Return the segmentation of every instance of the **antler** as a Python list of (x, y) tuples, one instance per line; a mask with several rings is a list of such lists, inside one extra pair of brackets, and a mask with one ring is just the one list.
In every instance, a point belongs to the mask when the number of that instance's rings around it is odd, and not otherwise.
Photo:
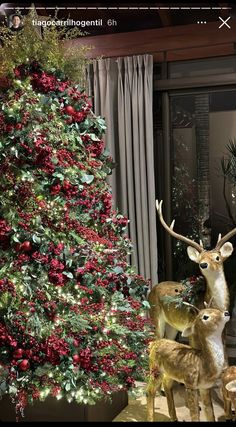
[(208, 304), (205, 300), (204, 303), (204, 307), (206, 308), (210, 308), (211, 304), (212, 305), (214, 298), (214, 296), (212, 296), (209, 301)]
[(163, 218), (162, 211), (162, 206), (163, 200), (160, 201), (160, 204), (157, 199), (156, 202), (156, 207), (159, 215), (160, 221), (163, 226), (169, 233), (170, 234), (177, 239), (182, 241), (193, 247), (199, 251), (200, 252), (202, 252), (204, 250), (203, 246), (195, 242), (190, 239), (175, 232), (173, 230), (175, 220), (173, 220), (170, 226), (167, 225)]
[(196, 310), (198, 314), (200, 311), (200, 309), (192, 304), (191, 304), (187, 302), (183, 301), (183, 304)]
[(227, 241), (236, 234), (236, 228), (234, 228), (234, 229), (227, 233), (225, 236), (221, 237), (221, 234), (219, 234), (217, 244), (215, 248), (217, 250), (219, 250), (226, 241)]

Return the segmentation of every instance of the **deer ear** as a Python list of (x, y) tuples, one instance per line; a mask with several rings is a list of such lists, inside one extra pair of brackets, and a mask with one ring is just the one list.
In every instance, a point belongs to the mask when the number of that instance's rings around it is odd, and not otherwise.
[(198, 263), (199, 263), (199, 260), (200, 252), (196, 249), (191, 246), (188, 246), (187, 248), (187, 252), (190, 259), (195, 262)]
[(233, 250), (233, 246), (230, 242), (226, 242), (220, 249), (220, 253), (223, 259), (226, 259), (232, 254)]
[(187, 327), (182, 331), (181, 336), (183, 337), (187, 337), (193, 334), (193, 330), (192, 325), (188, 327)]
[(236, 380), (233, 380), (231, 381), (225, 385), (226, 390), (232, 392), (236, 392)]

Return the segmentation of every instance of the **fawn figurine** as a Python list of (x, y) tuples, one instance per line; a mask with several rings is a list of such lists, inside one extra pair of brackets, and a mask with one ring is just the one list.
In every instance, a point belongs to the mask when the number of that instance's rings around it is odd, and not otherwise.
[(199, 421), (199, 403), (198, 390), (200, 393), (205, 411), (207, 421), (215, 421), (211, 397), (210, 390), (221, 374), (225, 363), (224, 349), (222, 341), (222, 332), (226, 323), (229, 319), (229, 312), (213, 308), (206, 308), (199, 311), (191, 326), (188, 326), (182, 333), (183, 336), (191, 336), (191, 346), (176, 342), (165, 338), (156, 340), (150, 344), (150, 353), (149, 358), (150, 376), (146, 391), (147, 397), (147, 421), (154, 421), (154, 402), (156, 391), (163, 386), (167, 400), (168, 408), (171, 421), (177, 421), (176, 413), (173, 396), (172, 386), (173, 380), (184, 384), (186, 388), (188, 405), (192, 421)]

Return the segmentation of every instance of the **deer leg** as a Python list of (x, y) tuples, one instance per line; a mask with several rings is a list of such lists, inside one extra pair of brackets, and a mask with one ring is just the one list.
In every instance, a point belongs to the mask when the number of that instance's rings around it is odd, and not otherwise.
[(223, 392), (223, 399), (224, 407), (225, 417), (227, 421), (232, 421), (233, 417), (232, 409), (231, 400), (226, 398)]
[(234, 397), (233, 396), (231, 401), (230, 399), (231, 416), (232, 417), (230, 421), (233, 420), (235, 421), (236, 407), (236, 398)]
[(222, 388), (222, 392), (224, 408), (225, 417), (226, 421), (232, 421), (234, 417), (233, 416), (232, 408), (233, 409), (235, 410), (235, 404), (236, 402), (230, 398), (229, 397), (227, 392), (223, 386)]
[(191, 422), (192, 421), (200, 421), (200, 417), (199, 402), (198, 390), (195, 390), (188, 388), (185, 390), (187, 391), (187, 395), (188, 407), (190, 411)]
[(162, 375), (159, 368), (155, 358), (155, 342), (152, 344), (154, 344), (149, 354), (149, 368), (150, 372), (148, 382), (146, 389), (147, 405), (147, 421), (154, 421), (155, 415), (154, 405), (155, 403), (155, 397), (157, 389), (160, 389), (162, 381)]
[(176, 412), (174, 401), (173, 390), (172, 385), (173, 387), (173, 380), (169, 378), (164, 375), (162, 384), (164, 389), (167, 400), (168, 409), (171, 420), (172, 421), (178, 421), (177, 417)]
[(226, 349), (226, 327), (225, 327), (222, 333), (222, 339), (224, 351), (224, 365), (223, 369), (225, 369), (229, 366), (228, 357)]
[[(156, 318), (154, 319), (153, 319), (155, 326), (155, 334), (157, 339), (160, 339), (164, 337), (165, 335), (166, 327), (167, 325), (163, 315), (161, 311), (160, 312)], [(160, 391), (163, 396), (165, 394), (163, 390), (163, 386), (160, 382)]]
[(159, 373), (157, 374), (153, 372), (153, 374), (150, 374), (149, 380), (146, 388), (147, 406), (147, 421), (155, 421), (155, 408), (154, 410), (155, 404), (155, 400), (156, 392), (160, 387), (162, 379), (161, 378), (161, 374)]
[(157, 339), (163, 338), (165, 334), (165, 330), (166, 324), (164, 317), (161, 312), (158, 316), (157, 319), (156, 317), (154, 322), (155, 326), (155, 334)]
[(206, 418), (207, 421), (215, 421), (215, 419), (212, 402), (211, 395), (211, 389), (200, 389), (200, 394)]

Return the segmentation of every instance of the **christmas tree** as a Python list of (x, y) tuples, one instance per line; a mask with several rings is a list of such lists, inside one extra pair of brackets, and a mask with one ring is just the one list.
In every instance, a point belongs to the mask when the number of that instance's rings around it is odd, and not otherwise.
[(0, 109), (0, 381), (0, 393), (10, 395), (18, 414), (37, 398), (43, 400), (49, 395), (59, 399), (65, 396), (68, 401), (92, 404), (118, 390), (127, 390), (134, 385), (135, 379), (142, 378), (145, 368), (147, 343), (150, 338), (150, 331), (145, 312), (148, 305), (145, 298), (149, 283), (142, 278), (127, 263), (127, 255), (133, 248), (126, 234), (127, 220), (112, 205), (112, 195), (106, 179), (112, 168), (112, 160), (104, 145), (102, 138), (106, 128), (103, 118), (93, 115), (89, 98), (80, 87), (65, 75), (66, 67), (60, 69), (55, 66), (55, 42), (47, 61), (43, 61), (42, 41), (35, 35), (39, 50), (33, 45), (31, 50), (25, 43), (25, 59), (23, 38), (29, 43), (29, 26), (25, 25), (21, 34), (6, 36), (4, 49), (19, 42), (21, 59), (12, 52), (9, 63), (5, 62), (5, 71), (12, 72), (8, 87), (2, 93), (2, 101)]

